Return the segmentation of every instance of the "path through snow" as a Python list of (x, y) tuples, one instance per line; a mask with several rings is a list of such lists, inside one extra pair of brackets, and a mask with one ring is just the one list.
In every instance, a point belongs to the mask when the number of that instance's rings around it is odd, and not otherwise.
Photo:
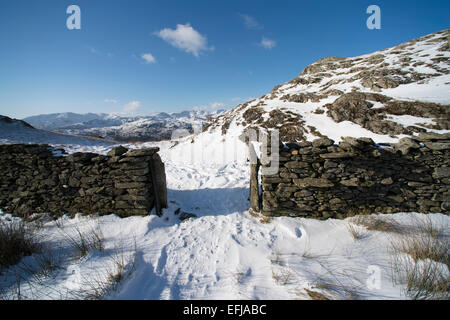
[[(332, 284), (339, 288), (339, 298), (351, 298), (348, 293), (357, 292), (360, 299), (403, 298), (402, 286), (393, 284), (391, 280), (389, 247), (393, 236), (387, 232), (359, 230), (365, 235), (356, 241), (348, 230), (350, 219), (319, 221), (311, 219), (279, 217), (261, 224), (259, 216), (253, 216), (248, 212), (249, 205), (248, 164), (244, 161), (230, 162), (226, 164), (207, 162), (191, 164), (172, 160), (168, 143), (160, 143), (161, 155), (166, 166), (169, 208), (164, 210), (163, 216), (132, 217), (121, 219), (114, 215), (93, 218), (80, 216), (70, 219), (66, 216), (56, 221), (46, 221), (40, 231), (46, 243), (67, 253), (68, 245), (62, 234), (75, 234), (74, 226), (88, 232), (87, 224), (98, 223), (105, 238), (105, 251), (93, 251), (81, 259), (65, 259), (56, 272), (32, 286), (22, 283), (22, 295), (33, 298), (62, 298), (73, 298), (86, 282), (95, 282), (99, 275), (106, 272), (110, 263), (109, 254), (119, 246), (127, 259), (135, 255), (135, 270), (106, 298), (113, 299), (307, 299), (304, 289), (311, 289), (321, 283)], [(376, 290), (369, 289), (366, 284), (369, 276), (367, 270), (371, 265), (381, 269), (381, 287)], [(422, 219), (424, 215), (412, 213), (384, 215), (403, 224), (411, 223), (412, 218)], [(1, 276), (0, 287), (14, 296), (16, 282), (14, 276)], [(440, 214), (434, 214), (429, 217), (446, 230), (450, 230), (450, 218)], [(184, 212), (198, 216), (181, 222), (179, 217)], [(0, 214), (0, 220), (5, 221), (12, 218), (6, 214)], [(94, 147), (93, 152), (100, 151)]]

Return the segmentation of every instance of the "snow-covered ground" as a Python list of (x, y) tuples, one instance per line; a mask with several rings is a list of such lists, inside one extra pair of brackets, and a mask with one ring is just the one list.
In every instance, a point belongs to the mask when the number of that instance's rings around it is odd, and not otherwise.
[[(305, 289), (321, 292), (337, 299), (393, 299), (406, 298), (403, 285), (394, 285), (391, 279), (391, 243), (397, 235), (387, 232), (367, 230), (352, 223), (352, 219), (319, 221), (310, 219), (284, 218), (265, 219), (249, 212), (248, 165), (243, 157), (224, 161), (222, 150), (229, 148), (224, 141), (210, 141), (200, 136), (193, 144), (190, 137), (172, 148), (173, 142), (151, 143), (128, 146), (138, 148), (157, 144), (166, 166), (169, 207), (162, 216), (132, 217), (121, 219), (114, 215), (99, 217), (76, 216), (73, 220), (66, 216), (56, 221), (41, 221), (38, 233), (44, 242), (58, 258), (58, 267), (47, 274), (36, 276), (31, 270), (36, 263), (33, 257), (24, 258), (22, 262), (6, 271), (0, 278), (0, 287), (9, 298), (17, 298), (17, 279), (13, 270), (19, 270), (23, 278), (20, 282), (21, 298), (46, 299), (76, 299), (94, 297), (100, 292), (108, 299), (310, 299)], [(92, 250), (83, 258), (74, 257), (69, 240), (77, 237), (77, 232), (89, 234), (94, 230), (104, 236), (104, 250)], [(123, 260), (124, 278), (118, 286), (108, 291), (104, 286), (112, 270), (118, 267), (116, 260)], [(423, 214), (403, 213), (383, 216), (404, 225), (410, 225), (424, 218)], [(450, 227), (450, 217), (439, 214), (427, 215), (435, 224), (447, 231)], [(371, 271), (379, 270), (380, 280), (379, 285), (371, 286)], [(202, 161), (190, 156), (189, 151), (197, 155), (202, 150), (207, 153)], [(348, 225), (356, 227), (362, 235), (355, 240)], [(179, 216), (190, 212), (197, 217), (181, 222)], [(9, 214), (0, 214), (1, 221), (14, 220)], [(90, 146), (91, 151), (107, 152), (97, 146)], [(241, 141), (235, 140), (236, 150), (242, 149)], [(209, 143), (209, 148), (201, 143)]]
[[(356, 89), (363, 92), (371, 91), (352, 78), (360, 71), (350, 72), (347, 67), (339, 66), (318, 82), (312, 81), (284, 84), (274, 92), (228, 112), (205, 132), (176, 140), (153, 143), (122, 144), (130, 149), (158, 146), (166, 169), (169, 207), (160, 218), (154, 215), (121, 219), (114, 215), (99, 217), (86, 217), (79, 215), (72, 219), (66, 216), (56, 221), (38, 219), (40, 237), (58, 263), (48, 272), (37, 274), (33, 271), (39, 258), (28, 257), (0, 275), (0, 295), (16, 299), (19, 285), (22, 298), (53, 299), (102, 297), (112, 299), (310, 299), (313, 291), (337, 299), (406, 299), (405, 283), (394, 283), (391, 278), (393, 271), (391, 263), (399, 260), (410, 261), (411, 257), (404, 253), (392, 252), (392, 245), (411, 235), (420, 235), (417, 225), (432, 223), (441, 230), (447, 244), (450, 227), (450, 218), (442, 214), (401, 213), (393, 215), (372, 215), (408, 232), (370, 230), (358, 224), (355, 219), (321, 221), (301, 218), (265, 218), (249, 211), (249, 166), (246, 146), (239, 138), (245, 128), (243, 115), (249, 108), (260, 106), (264, 111), (262, 117), (265, 122), (271, 111), (283, 109), (301, 116), (301, 120), (337, 142), (344, 136), (369, 137), (378, 143), (399, 141), (404, 135), (377, 134), (349, 121), (337, 123), (325, 113), (315, 113), (317, 109), (339, 97), (330, 95), (318, 102), (294, 103), (281, 100), (283, 94), (317, 93), (331, 88), (349, 93)], [(408, 78), (406, 71), (433, 75), (422, 82), (416, 81), (393, 88), (380, 90), (381, 94), (400, 99), (449, 103), (448, 52), (439, 51), (443, 41), (440, 33), (416, 42), (381, 51), (384, 56), (378, 67), (371, 64), (380, 52), (344, 60), (371, 71), (375, 68), (402, 69), (402, 77)], [(0, 125), (0, 143), (47, 143), (71, 153), (80, 151), (105, 154), (115, 145), (110, 142), (58, 134), (26, 127), (16, 122)], [(87, 236), (95, 231), (104, 237), (104, 250), (92, 250), (82, 258), (75, 257), (70, 239), (76, 238), (79, 232)], [(389, 115), (389, 119), (405, 126), (431, 124), (435, 119), (406, 115)], [(123, 268), (123, 278), (117, 287), (110, 288), (108, 277), (116, 274), (114, 268)], [(449, 279), (449, 265), (436, 262), (442, 270), (442, 277)], [(0, 220), (9, 223), (16, 218), (0, 213)], [(414, 59), (404, 67), (401, 60), (406, 55)], [(308, 131), (305, 138), (312, 141), (317, 136)], [(382, 108), (383, 104), (376, 102), (372, 108)], [(195, 216), (182, 222), (180, 217)], [(427, 265), (428, 261), (418, 261), (419, 265)], [(443, 133), (450, 130), (428, 130)]]

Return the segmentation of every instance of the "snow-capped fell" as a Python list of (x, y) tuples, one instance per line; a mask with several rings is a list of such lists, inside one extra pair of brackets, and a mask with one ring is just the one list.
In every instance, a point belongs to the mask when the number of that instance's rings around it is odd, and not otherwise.
[(369, 54), (351, 58), (328, 57), (317, 61), (304, 69), (300, 75), (292, 80), (274, 88), (270, 93), (259, 98), (240, 105), (222, 115), (207, 125), (208, 132), (216, 131), (234, 135), (236, 130), (241, 132), (250, 128), (279, 129), (282, 141), (293, 141), (312, 140), (325, 135), (338, 142), (343, 136), (368, 137), (379, 143), (383, 142), (388, 143), (397, 142), (400, 138), (426, 131), (448, 132), (450, 128), (450, 74), (450, 49), (449, 42), (450, 28), (386, 49)]

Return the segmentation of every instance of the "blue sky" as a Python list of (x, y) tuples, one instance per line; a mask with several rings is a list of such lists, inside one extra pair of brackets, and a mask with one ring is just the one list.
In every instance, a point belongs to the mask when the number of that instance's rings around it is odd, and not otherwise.
[[(310, 63), (327, 56), (354, 56), (386, 48), (448, 27), (449, 1), (415, 1), (411, 0), (379, 1), (352, 0), (326, 1), (203, 0), (158, 1), (126, 0), (0, 0), (0, 114), (18, 118), (44, 113), (65, 112), (85, 113), (90, 112), (145, 114), (162, 111), (169, 112), (199, 108), (232, 107), (250, 98), (262, 96), (274, 87), (295, 77)], [(74, 4), (81, 8), (81, 30), (68, 30), (66, 26), (67, 7)], [(381, 30), (370, 30), (366, 27), (367, 7), (374, 4), (381, 8)]]

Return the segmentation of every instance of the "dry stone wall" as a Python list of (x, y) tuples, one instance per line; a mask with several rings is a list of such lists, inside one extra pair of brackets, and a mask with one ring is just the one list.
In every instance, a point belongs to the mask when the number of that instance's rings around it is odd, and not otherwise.
[(129, 151), (125, 148), (120, 146), (111, 150), (106, 156), (92, 153), (79, 153), (63, 156), (65, 152), (61, 149), (55, 150), (47, 145), (0, 145), (0, 207), (3, 211), (21, 216), (28, 216), (34, 213), (50, 213), (57, 215), (68, 213), (101, 214), (116, 214), (122, 217), (137, 215), (147, 215), (154, 207), (159, 215), (167, 205), (166, 180), (164, 166), (158, 153), (159, 148), (153, 148)]
[[(435, 212), (450, 213), (450, 134), (441, 135), (430, 133), (421, 133), (418, 137), (401, 139), (398, 144), (377, 146), (371, 139), (363, 138), (358, 139), (346, 137), (337, 145), (331, 140), (326, 138), (318, 139), (312, 142), (290, 143), (282, 145), (280, 149), (280, 167), (277, 175), (262, 175), (262, 194), (257, 193), (259, 188), (252, 187), (250, 199), (254, 210), (262, 209), (263, 214), (270, 216), (302, 216), (322, 219), (331, 218), (343, 218), (360, 213), (370, 213), (421, 212), (426, 213)], [(254, 187), (256, 176), (254, 167), (252, 167), (252, 179)]]

